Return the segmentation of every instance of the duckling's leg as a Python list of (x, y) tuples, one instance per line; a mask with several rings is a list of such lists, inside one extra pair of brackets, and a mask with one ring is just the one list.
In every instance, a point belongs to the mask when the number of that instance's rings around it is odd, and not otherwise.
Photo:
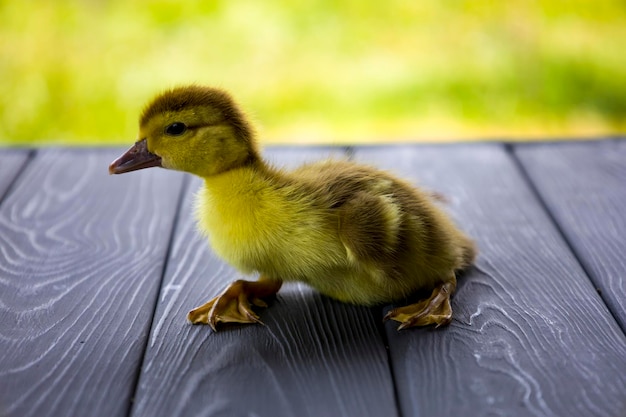
[(441, 284), (434, 289), (430, 297), (417, 303), (406, 306), (393, 309), (384, 317), (384, 320), (392, 319), (401, 323), (398, 330), (416, 326), (424, 326), (434, 324), (438, 327), (449, 324), (452, 319), (452, 311), (450, 303), (450, 297), (456, 287), (456, 279), (453, 273), (450, 280)]
[(257, 314), (252, 311), (251, 304), (260, 307), (267, 307), (267, 305), (262, 299), (275, 295), (282, 285), (282, 281), (278, 280), (272, 280), (261, 276), (258, 281), (253, 281), (237, 280), (229, 285), (222, 294), (214, 298), (205, 304), (193, 310), (188, 313), (188, 320), (193, 324), (209, 324), (214, 331), (216, 331), (217, 322), (256, 323), (262, 324)]

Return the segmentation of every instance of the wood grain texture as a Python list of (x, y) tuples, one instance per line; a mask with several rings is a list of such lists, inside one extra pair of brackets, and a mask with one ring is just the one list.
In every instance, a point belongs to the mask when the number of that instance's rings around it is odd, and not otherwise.
[(1, 203), (6, 192), (23, 168), (28, 158), (30, 151), (23, 149), (2, 149), (0, 153), (0, 203)]
[(621, 325), (622, 329), (626, 330), (626, 140), (607, 140), (590, 142), (523, 145), (515, 146), (514, 151), (544, 202), (552, 213), (559, 226), (612, 312)]
[[(194, 191), (201, 183), (196, 179), (188, 192), (169, 261), (144, 364), (132, 416), (300, 416), (393, 416), (397, 413), (387, 355), (378, 326), (380, 319), (379, 311), (342, 304), (321, 296), (302, 285), (286, 285), (268, 309), (260, 312), (265, 325), (232, 326), (214, 334), (208, 326), (193, 326), (186, 322), (186, 315), (189, 310), (221, 292), (225, 286), (241, 276), (216, 257), (196, 231), (190, 208)], [(313, 148), (281, 149), (270, 152), (269, 159), (281, 164), (293, 164), (327, 155), (329, 151)]]
[(113, 177), (107, 174), (108, 164), (121, 150), (48, 149), (37, 153), (0, 208), (0, 363), (0, 416), (127, 416), (150, 325), (182, 182), (181, 175), (154, 170)]
[(447, 208), (462, 227), (477, 240), (481, 252), (475, 267), (462, 277), (453, 304), (455, 319), (449, 327), (441, 330), (421, 329), (397, 332), (395, 323), (387, 323), (386, 327), (402, 416), (506, 415), (516, 416), (625, 416), (626, 409), (626, 338), (602, 301), (508, 154), (499, 145), (461, 145), (457, 146), (428, 146), (378, 147), (357, 149), (356, 158), (383, 166), (429, 188), (443, 192), (451, 200)]

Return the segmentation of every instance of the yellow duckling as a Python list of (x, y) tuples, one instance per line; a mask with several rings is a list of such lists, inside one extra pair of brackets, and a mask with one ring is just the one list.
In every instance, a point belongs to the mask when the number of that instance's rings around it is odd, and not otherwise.
[(265, 162), (258, 151), (253, 130), (242, 112), (226, 92), (209, 87), (187, 86), (167, 91), (155, 98), (145, 109), (140, 119), (139, 141), (109, 166), (110, 173), (117, 174), (155, 166), (192, 173), (204, 179), (204, 187), (198, 192), (196, 210), (199, 229), (208, 237), (215, 252), (243, 273), (260, 273), (258, 281), (238, 280), (229, 285), (223, 293), (188, 313), (190, 322), (209, 324), (214, 330), (219, 322), (259, 323), (260, 319), (250, 306), (267, 306), (262, 299), (275, 295), (284, 281), (301, 281), (340, 301), (368, 306), (401, 300), (419, 290), (433, 291), (428, 299), (390, 311), (385, 318), (401, 322), (399, 329), (415, 326), (449, 324), (452, 316), (450, 297), (456, 286), (455, 272), (469, 266), (475, 257), (475, 246), (432, 201), (432, 196), (383, 171), (346, 161), (326, 161), (308, 164), (289, 172), (276, 169)]

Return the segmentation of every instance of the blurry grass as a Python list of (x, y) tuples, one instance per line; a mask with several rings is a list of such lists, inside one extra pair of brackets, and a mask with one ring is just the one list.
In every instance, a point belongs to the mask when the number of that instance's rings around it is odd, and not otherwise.
[(382, 2), (305, 0), (300, 2), (243, 0), (219, 1), (161, 1), (83, 0), (17, 2), (0, 1), (0, 143), (129, 143), (135, 136), (138, 115), (146, 101), (163, 88), (192, 82), (229, 88), (258, 123), (264, 142), (367, 142), (385, 140), (453, 140), (467, 138), (535, 137), (604, 135), (626, 132), (626, 5), (619, 0), (575, 1), (391, 1)]

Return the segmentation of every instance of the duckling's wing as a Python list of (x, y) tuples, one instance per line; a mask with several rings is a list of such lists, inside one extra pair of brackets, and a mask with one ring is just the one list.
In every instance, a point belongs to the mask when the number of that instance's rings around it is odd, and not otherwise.
[(349, 258), (354, 262), (363, 261), (382, 260), (396, 249), (398, 241), (398, 232), (402, 219), (402, 210), (393, 190), (397, 187), (396, 181), (387, 174), (374, 168), (349, 161), (339, 160), (327, 160), (304, 165), (293, 171), (294, 176), (309, 186), (315, 199), (325, 208), (337, 214), (339, 218), (339, 237), (346, 249)]
[(352, 261), (362, 261), (367, 263), (371, 261), (389, 261), (406, 239), (401, 234), (406, 233), (407, 216), (420, 216), (431, 207), (431, 197), (426, 193), (419, 191), (410, 184), (398, 179), (387, 173), (374, 168), (348, 161), (338, 161), (328, 160), (302, 166), (293, 172), (300, 184), (306, 184), (311, 196), (323, 207), (339, 217), (339, 237)]
[(375, 261), (384, 259), (394, 252), (398, 243), (398, 234), (402, 219), (402, 210), (391, 195), (378, 195), (365, 192), (357, 192), (339, 208), (339, 237), (345, 247), (349, 257), (353, 262), (364, 261)]

